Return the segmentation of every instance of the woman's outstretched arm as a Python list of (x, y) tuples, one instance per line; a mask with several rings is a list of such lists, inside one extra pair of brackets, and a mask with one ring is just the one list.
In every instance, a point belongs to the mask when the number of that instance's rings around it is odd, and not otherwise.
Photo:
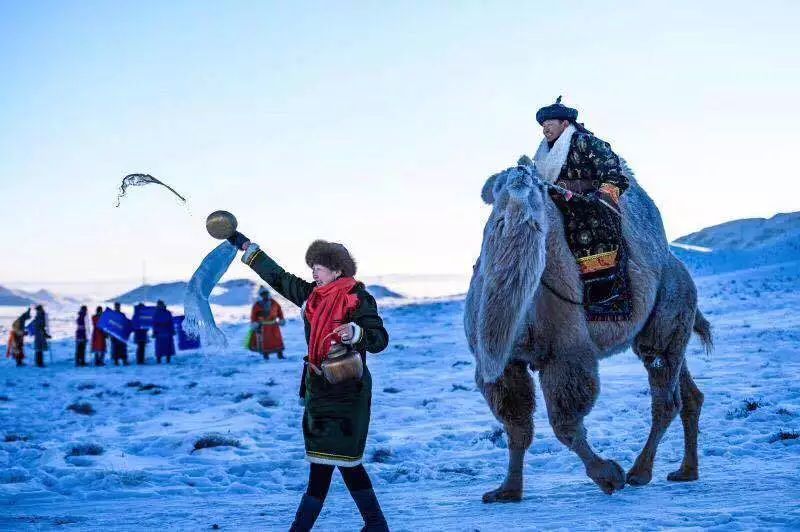
[(254, 243), (250, 242), (247, 247), (241, 261), (253, 269), (263, 280), (284, 297), (298, 306), (302, 306), (313, 290), (314, 285), (286, 271)]

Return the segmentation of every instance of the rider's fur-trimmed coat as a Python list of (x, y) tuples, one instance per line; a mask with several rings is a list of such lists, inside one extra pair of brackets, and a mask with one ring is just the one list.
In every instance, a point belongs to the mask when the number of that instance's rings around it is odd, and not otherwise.
[(627, 276), (625, 247), (622, 238), (618, 203), (622, 194), (629, 186), (629, 179), (624, 173), (620, 159), (611, 149), (610, 144), (585, 131), (575, 131), (570, 140), (570, 148), (555, 184), (579, 195), (571, 197), (553, 193), (552, 197), (563, 216), (567, 242), (581, 269), (584, 283), (583, 300), (589, 320), (628, 320), (631, 314), (629, 289)]
[(612, 150), (610, 144), (586, 132), (578, 131), (571, 138), (569, 152), (556, 184), (574, 192), (583, 193), (601, 190), (604, 184), (613, 186), (618, 189), (617, 197), (629, 187), (629, 181), (623, 171), (619, 157)]

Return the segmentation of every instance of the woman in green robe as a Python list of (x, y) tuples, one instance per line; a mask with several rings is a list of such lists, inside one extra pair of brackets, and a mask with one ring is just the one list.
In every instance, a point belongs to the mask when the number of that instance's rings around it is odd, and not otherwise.
[[(342, 244), (319, 240), (312, 243), (306, 254), (306, 263), (312, 270), (314, 282), (308, 282), (287, 272), (254, 243), (237, 233), (228, 241), (245, 252), (241, 259), (276, 291), (301, 308), (309, 351), (305, 361), (300, 394), (305, 406), (303, 424), (306, 458), (310, 463), (309, 483), (291, 527), (292, 531), (311, 530), (321, 510), (329, 488), (334, 468), (338, 467), (349, 490), (364, 520), (366, 531), (387, 531), (388, 527), (362, 460), (369, 426), (372, 382), (366, 363), (366, 352), (378, 353), (388, 346), (388, 334), (378, 313), (376, 303), (363, 284), (355, 280), (356, 263)], [(361, 356), (364, 368), (362, 377), (335, 384), (328, 381), (320, 369), (330, 347), (337, 340), (350, 346)]]

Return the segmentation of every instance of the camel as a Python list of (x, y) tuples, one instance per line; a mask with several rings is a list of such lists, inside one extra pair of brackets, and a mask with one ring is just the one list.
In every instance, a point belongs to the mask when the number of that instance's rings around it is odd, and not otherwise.
[[(608, 495), (627, 485), (641, 486), (650, 483), (657, 446), (673, 419), (680, 413), (684, 431), (684, 456), (680, 467), (666, 477), (673, 482), (698, 480), (697, 428), (704, 397), (692, 379), (683, 355), (693, 330), (707, 350), (712, 347), (711, 326), (697, 307), (696, 287), (684, 265), (670, 252), (658, 209), (639, 185), (627, 165), (623, 165), (631, 186), (620, 198), (623, 237), (628, 250), (633, 316), (628, 322), (588, 322), (581, 304), (582, 290), (578, 267), (565, 239), (561, 213), (548, 195), (550, 186), (539, 177), (531, 160), (523, 156), (518, 165), (490, 177), (482, 190), (482, 199), (493, 208), (485, 227), (480, 255), (475, 265), (465, 305), (464, 324), (468, 345), (476, 360), (476, 382), (495, 417), (502, 423), (508, 439), (508, 470), (501, 487), (483, 494), (484, 503), (521, 501), (523, 490), (523, 458), (533, 439), (534, 383), (529, 369), (539, 374), (548, 416), (556, 437), (583, 461), (587, 475)], [(631, 348), (642, 362), (650, 380), (652, 422), (650, 432), (644, 447), (627, 475), (615, 461), (599, 457), (589, 444), (583, 422), (599, 394), (598, 360)]]

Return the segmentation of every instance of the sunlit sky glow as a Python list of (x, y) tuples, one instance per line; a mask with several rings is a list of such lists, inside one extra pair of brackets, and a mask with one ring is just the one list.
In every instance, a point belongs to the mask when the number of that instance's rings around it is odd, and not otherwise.
[[(468, 273), (479, 250), (480, 233), (489, 209), (480, 202), (480, 188), (489, 175), (513, 164), (521, 153), (533, 154), (541, 136), (534, 112), (561, 94), (593, 131), (627, 159), (661, 210), (670, 239), (726, 220), (800, 210), (800, 179), (797, 168), (800, 114), (800, 3), (787, 1), (737, 2), (88, 2), (0, 2), (0, 228), (3, 245), (0, 284), (140, 280), (144, 264), (150, 281), (186, 279), (215, 243), (205, 232), (203, 221), (210, 210), (227, 209), (237, 214), (242, 229), (289, 269), (307, 274), (302, 255), (312, 239), (321, 237), (347, 243), (365, 275), (396, 273)], [(189, 212), (162, 189), (135, 189), (118, 209), (112, 207), (121, 176), (134, 172), (152, 173), (189, 198)], [(239, 264), (229, 276), (246, 275)]]

